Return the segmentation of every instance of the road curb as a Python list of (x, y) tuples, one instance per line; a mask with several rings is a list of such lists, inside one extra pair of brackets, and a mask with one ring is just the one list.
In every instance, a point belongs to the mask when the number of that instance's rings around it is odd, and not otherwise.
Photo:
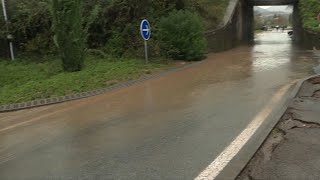
[(315, 75), (297, 81), (294, 86), (293, 91), (288, 94), (288, 98), (283, 105), (279, 107), (278, 111), (276, 111), (271, 115), (269, 119), (270, 119), (268, 123), (263, 126), (264, 128), (260, 127), (260, 128), (256, 133), (256, 138), (251, 138), (247, 144), (244, 147), (236, 156), (218, 176), (216, 180), (232, 179), (236, 179), (240, 175), (251, 160), (253, 158), (264, 143), (281, 118), (287, 110), (289, 106), (292, 101), (292, 99), (296, 98), (302, 86), (305, 82), (309, 80), (320, 76), (320, 75)]
[(194, 62), (194, 63), (186, 65), (179, 67), (175, 67), (163, 72), (158, 73), (148, 76), (143, 77), (139, 79), (125, 82), (108, 87), (103, 88), (95, 90), (79, 93), (62, 96), (36, 100), (25, 102), (5, 105), (1, 105), (0, 108), (0, 113), (9, 112), (27, 109), (44, 106), (62, 103), (91, 97), (112, 92), (116, 90), (132, 86), (149, 80), (158, 78), (163, 77), (172, 73), (184, 70), (198, 65), (202, 64), (208, 60), (204, 60), (202, 61)]
[(251, 160), (256, 154), (265, 142), (272, 132), (272, 131), (277, 125), (282, 117), (286, 112), (288, 109), (290, 104), (294, 98), (296, 98), (304, 83), (314, 78), (320, 77), (320, 75), (313, 75), (302, 79), (297, 82), (293, 90), (290, 94), (289, 99), (287, 103), (285, 103), (284, 107), (280, 108), (280, 111), (273, 117), (277, 119), (275, 124), (273, 125), (272, 125), (270, 130), (267, 134), (263, 139), (259, 146), (254, 153), (250, 158), (250, 160), (246, 162), (246, 163), (239, 173), (237, 175), (235, 178), (239, 176)]
[(290, 97), (291, 99), (296, 98), (302, 86), (305, 82), (314, 78), (319, 78), (320, 76), (320, 74), (316, 75), (310, 76), (309, 77), (299, 80), (296, 85), (293, 91), (292, 92)]

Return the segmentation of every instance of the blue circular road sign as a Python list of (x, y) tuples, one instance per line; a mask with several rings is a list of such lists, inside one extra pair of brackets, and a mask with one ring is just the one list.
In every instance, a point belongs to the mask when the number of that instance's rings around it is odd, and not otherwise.
[(141, 23), (140, 29), (141, 33), (141, 37), (142, 36), (144, 40), (149, 40), (151, 36), (151, 28), (150, 24), (147, 20), (143, 20)]

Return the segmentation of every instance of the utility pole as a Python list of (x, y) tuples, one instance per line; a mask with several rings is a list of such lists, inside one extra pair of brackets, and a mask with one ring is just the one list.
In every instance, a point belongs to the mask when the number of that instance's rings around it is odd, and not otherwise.
[[(9, 33), (9, 22), (7, 13), (6, 9), (6, 5), (5, 0), (1, 0), (2, 2), (3, 12), (4, 18), (6, 25), (7, 30)], [(14, 54), (12, 39), (12, 35), (8, 34), (7, 37), (8, 41), (9, 39), (9, 44), (11, 59), (13, 61), (15, 59)]]

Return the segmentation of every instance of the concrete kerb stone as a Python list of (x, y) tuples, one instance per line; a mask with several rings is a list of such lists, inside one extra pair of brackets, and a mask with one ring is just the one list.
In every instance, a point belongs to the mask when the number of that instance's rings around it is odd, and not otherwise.
[(158, 78), (163, 77), (172, 73), (184, 70), (201, 64), (207, 61), (205, 60), (201, 61), (195, 62), (194, 63), (178, 67), (172, 68), (166, 71), (147, 76), (145, 76), (141, 78), (136, 80), (132, 80), (122, 83), (111, 86), (86, 92), (79, 93), (75, 94), (71, 94), (63, 96), (57, 97), (53, 97), (44, 99), (40, 99), (27, 102), (18, 103), (5, 105), (1, 105), (0, 108), (0, 113), (15, 111), (27, 109), (44, 106), (49, 105), (57, 104), (65, 102), (77, 100), (86, 98), (96, 96), (114, 91), (123, 88), (129, 87), (146, 81), (149, 80)]
[(292, 98), (296, 98), (303, 84), (309, 80), (316, 78), (319, 78), (320, 76), (319, 74), (315, 75), (314, 75), (303, 79), (298, 82), (295, 88), (292, 93)]
[[(311, 79), (318, 78), (320, 77), (319, 73), (318, 75), (315, 75), (299, 80), (292, 91), (289, 96), (290, 100), (283, 106), (285, 107), (281, 107), (279, 112), (275, 113), (277, 114), (273, 116), (273, 119), (276, 119), (276, 121), (272, 126), (268, 127), (268, 133), (264, 134), (264, 135), (261, 142), (254, 148), (255, 151), (248, 157), (250, 158), (246, 158), (245, 162), (240, 163), (243, 165), (237, 165), (237, 169), (232, 169), (237, 171), (232, 173), (228, 172), (229, 173), (227, 176), (228, 179), (236, 179), (243, 171), (247, 166), (248, 164), (256, 154), (258, 151), (262, 146), (270, 135), (272, 131), (276, 126), (280, 120), (287, 110), (292, 100), (292, 99), (296, 98), (304, 83)], [(218, 179), (222, 179), (225, 178), (224, 173), (222, 176), (218, 176), (217, 180)], [(239, 158), (242, 159), (243, 161), (243, 158)]]

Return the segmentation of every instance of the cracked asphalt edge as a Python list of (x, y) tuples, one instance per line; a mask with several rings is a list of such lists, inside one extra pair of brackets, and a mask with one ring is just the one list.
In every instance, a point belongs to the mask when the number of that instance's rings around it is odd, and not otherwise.
[[(252, 176), (256, 173), (259, 173), (259, 166), (263, 165), (270, 160), (273, 153), (281, 143), (286, 140), (285, 136), (289, 130), (301, 128), (320, 128), (320, 122), (312, 122), (303, 120), (298, 117), (295, 117), (293, 113), (291, 112), (292, 108), (288, 106), (286, 110), (282, 116), (268, 135), (261, 145), (257, 151), (235, 179), (240, 180), (252, 180), (256, 179)], [(315, 75), (310, 77), (309, 77), (299, 81), (296, 86), (292, 93), (292, 101), (300, 98), (298, 96), (301, 91), (301, 89), (306, 82), (311, 81), (315, 79), (319, 79), (320, 75)], [(310, 97), (314, 97), (320, 90), (315, 90)], [(320, 84), (320, 81), (316, 83), (310, 83), (315, 84)]]

